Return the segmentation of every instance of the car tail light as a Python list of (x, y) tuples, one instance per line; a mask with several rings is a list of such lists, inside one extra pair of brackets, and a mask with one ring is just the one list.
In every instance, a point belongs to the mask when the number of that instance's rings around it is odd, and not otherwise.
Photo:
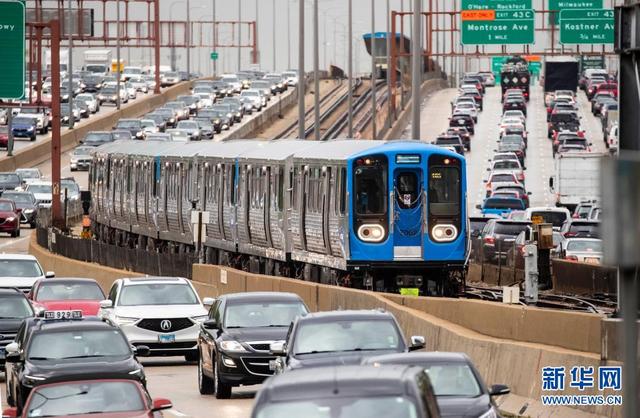
[(577, 263), (578, 259), (577, 256), (573, 256), (569, 255), (571, 256), (567, 256), (566, 255), (565, 260), (570, 261), (576, 261)]
[(565, 238), (575, 237), (577, 234), (574, 232), (566, 232), (564, 235)]
[(522, 256), (524, 257), (526, 254), (525, 246), (523, 245), (518, 245), (518, 249)]
[(518, 181), (524, 181), (525, 179), (524, 173), (518, 173), (516, 177)]
[(485, 237), (484, 239), (484, 243), (488, 245), (495, 245), (495, 238), (491, 237)]

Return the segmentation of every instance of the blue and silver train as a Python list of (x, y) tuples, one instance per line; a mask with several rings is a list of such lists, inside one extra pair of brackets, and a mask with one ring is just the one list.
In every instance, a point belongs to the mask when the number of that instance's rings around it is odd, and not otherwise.
[(468, 238), (465, 159), (458, 154), (417, 141), (336, 140), (323, 142), (296, 140), (260, 141), (256, 139), (223, 142), (172, 143), (119, 141), (99, 147), (94, 154), (90, 173), (91, 211), (95, 236), (102, 241), (166, 253), (195, 252), (196, 246), (192, 214), (201, 212), (205, 227), (202, 241), (206, 262), (231, 266), (253, 272), (291, 277), (323, 283), (393, 292), (406, 287), (420, 287), (423, 294), (457, 294), (463, 280), (468, 252)]

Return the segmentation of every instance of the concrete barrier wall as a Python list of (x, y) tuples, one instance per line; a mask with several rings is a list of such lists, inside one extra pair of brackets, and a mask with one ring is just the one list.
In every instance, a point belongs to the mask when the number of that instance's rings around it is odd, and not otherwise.
[(610, 294), (615, 295), (617, 292), (617, 268), (611, 267), (553, 259), (552, 264), (553, 275), (552, 279), (554, 292), (569, 293), (582, 295), (605, 294)]
[[(183, 82), (167, 89), (158, 95), (152, 95), (122, 106), (120, 111), (113, 112), (103, 115), (95, 115), (72, 130), (68, 130), (61, 135), (61, 148), (63, 152), (75, 147), (86, 134), (91, 131), (111, 130), (120, 118), (136, 118), (173, 99), (180, 95), (188, 93), (191, 83)], [(18, 168), (34, 166), (50, 159), (52, 138), (49, 136), (29, 146), (15, 152), (13, 157), (6, 157), (0, 158), (0, 172), (7, 171), (13, 171)]]
[[(193, 265), (193, 283), (201, 297), (248, 291), (287, 291), (300, 295), (312, 311), (339, 309), (365, 309), (382, 308), (394, 314), (406, 335), (425, 335), (428, 349), (442, 351), (461, 351), (467, 353), (476, 365), (488, 384), (504, 383), (510, 386), (512, 393), (497, 400), (501, 409), (518, 416), (622, 417), (622, 407), (594, 406), (577, 409), (543, 407), (539, 396), (546, 394), (541, 387), (541, 368), (547, 366), (565, 366), (568, 370), (575, 365), (594, 367), (616, 363), (601, 361), (599, 351), (592, 343), (599, 334), (593, 327), (600, 324), (598, 316), (523, 307), (505, 306), (478, 301), (432, 298), (414, 298), (376, 293), (253, 274), (211, 265)], [(137, 276), (133, 273), (80, 262), (51, 254), (38, 246), (34, 237), (30, 244), (30, 252), (36, 256), (46, 269), (55, 269), (58, 276), (82, 274), (97, 279), (106, 290), (116, 278)], [(562, 394), (594, 395), (602, 393), (587, 389), (582, 392), (568, 390)], [(557, 344), (582, 346), (584, 350), (565, 348)], [(540, 342), (517, 341), (529, 338)], [(459, 324), (469, 324), (470, 328)]]

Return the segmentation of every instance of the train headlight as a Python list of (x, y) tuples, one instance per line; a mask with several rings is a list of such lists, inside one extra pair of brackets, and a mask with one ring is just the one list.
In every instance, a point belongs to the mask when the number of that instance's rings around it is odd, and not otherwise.
[(433, 239), (437, 242), (450, 242), (455, 240), (458, 236), (458, 231), (456, 226), (448, 224), (443, 224), (441, 225), (437, 225), (433, 227), (432, 231), (432, 235)]
[(357, 234), (359, 239), (366, 242), (381, 242), (384, 238), (385, 234), (385, 230), (383, 226), (376, 224), (362, 224), (358, 229)]

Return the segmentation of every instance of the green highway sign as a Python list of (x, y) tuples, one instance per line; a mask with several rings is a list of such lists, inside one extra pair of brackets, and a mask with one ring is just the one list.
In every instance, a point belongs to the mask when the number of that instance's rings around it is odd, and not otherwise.
[(219, 53), (217, 52), (211, 52), (210, 56), (211, 60), (218, 60), (219, 56)]
[(555, 12), (549, 13), (549, 22), (552, 24), (556, 24), (558, 20), (557, 16), (559, 12), (563, 10), (578, 9), (603, 9), (603, 0), (549, 0), (549, 5), (548, 9)]
[(503, 11), (524, 10), (528, 10), (532, 9), (532, 0), (462, 0), (462, 10), (490, 10)]
[(614, 13), (613, 9), (573, 9), (560, 11), (560, 43), (565, 44), (613, 44), (614, 40)]
[(580, 62), (580, 70), (583, 71), (586, 69), (600, 69), (605, 68), (605, 60), (604, 56), (600, 55), (596, 56), (592, 56), (582, 55)]
[[(500, 9), (482, 9), (474, 8), (461, 11), (462, 45), (515, 44), (534, 44), (535, 32), (535, 11), (518, 7), (530, 5), (530, 0), (508, 0), (500, 3)], [(475, 1), (476, 5), (499, 6), (497, 1), (481, 2)], [(467, 2), (469, 7), (473, 6), (471, 2)], [(510, 5), (512, 9), (505, 9)]]
[(25, 87), (25, 63), (26, 59), (25, 50), (25, 5), (23, 1), (8, 1), (0, 0), (0, 51), (2, 51), (2, 58), (3, 62), (2, 77), (0, 77), (0, 98), (7, 99), (23, 99)]
[(496, 84), (501, 82), (501, 76), (502, 68), (508, 58), (509, 57), (503, 56), (496, 56), (492, 57), (492, 71), (496, 80)]

